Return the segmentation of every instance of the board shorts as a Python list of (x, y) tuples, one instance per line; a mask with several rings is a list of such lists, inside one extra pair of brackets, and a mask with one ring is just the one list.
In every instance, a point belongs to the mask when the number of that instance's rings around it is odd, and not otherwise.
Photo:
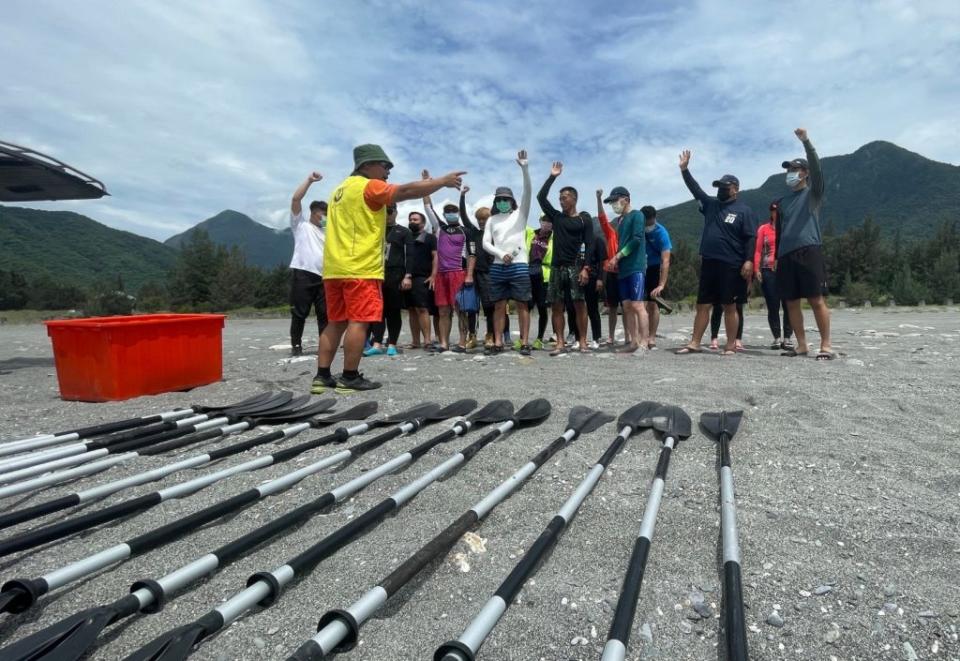
[(569, 293), (571, 301), (585, 301), (584, 287), (579, 284), (579, 276), (581, 269), (573, 265), (566, 266), (553, 266), (551, 270), (547, 297), (550, 304), (565, 303), (565, 294)]
[(412, 279), (411, 289), (405, 292), (406, 308), (416, 308), (429, 309), (433, 301), (433, 294), (426, 282), (428, 276), (413, 276)]
[(454, 307), (457, 293), (463, 284), (466, 276), (465, 271), (459, 270), (460, 271), (439, 272), (436, 276), (434, 284), (434, 302), (437, 307)]
[(489, 275), (490, 298), (494, 301), (512, 300), (518, 303), (528, 304), (532, 297), (531, 283), (527, 264), (523, 263), (510, 264), (512, 265), (495, 264), (491, 265)]
[(800, 248), (780, 257), (777, 261), (776, 272), (777, 293), (782, 300), (795, 300), (803, 298), (814, 298), (823, 296), (826, 290), (826, 268), (821, 246), (817, 245), (811, 245)]
[(495, 302), (490, 296), (490, 283), (489, 272), (485, 271), (474, 271), (474, 284), (477, 290), (480, 300), (481, 306), (485, 308), (492, 306)]
[(383, 317), (382, 280), (376, 279), (324, 279), (324, 289), (326, 301), (328, 321), (333, 322), (353, 321), (358, 322), (380, 322)]
[(731, 264), (715, 259), (703, 258), (701, 262), (701, 269), (697, 299), (697, 304), (726, 305), (738, 303), (745, 303), (747, 299), (747, 283), (740, 274), (740, 266)]
[(643, 273), (637, 272), (618, 278), (618, 289), (620, 298), (623, 302), (644, 300), (644, 285), (645, 277)]

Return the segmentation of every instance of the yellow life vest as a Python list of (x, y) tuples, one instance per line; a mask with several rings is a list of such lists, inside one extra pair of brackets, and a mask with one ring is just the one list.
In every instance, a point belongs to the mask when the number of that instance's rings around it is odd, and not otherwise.
[(327, 279), (384, 279), (384, 263), (386, 212), (385, 206), (377, 211), (371, 210), (364, 199), (364, 191), (369, 179), (365, 177), (353, 175), (343, 181), (334, 191), (329, 202), (324, 251), (323, 277)]

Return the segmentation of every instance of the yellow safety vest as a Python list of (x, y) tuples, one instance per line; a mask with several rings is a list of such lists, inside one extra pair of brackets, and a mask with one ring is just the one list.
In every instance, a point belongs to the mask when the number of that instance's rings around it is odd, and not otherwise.
[(323, 277), (327, 279), (384, 279), (384, 263), (386, 208), (375, 211), (371, 210), (364, 200), (364, 191), (369, 179), (365, 177), (353, 175), (344, 180), (334, 191), (329, 202), (324, 252)]

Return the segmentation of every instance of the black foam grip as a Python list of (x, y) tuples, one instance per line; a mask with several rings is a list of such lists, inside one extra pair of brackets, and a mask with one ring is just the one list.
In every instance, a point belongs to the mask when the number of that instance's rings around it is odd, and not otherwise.
[(0, 557), (35, 547), (50, 541), (60, 539), (76, 532), (92, 528), (103, 523), (115, 520), (124, 516), (151, 508), (161, 502), (160, 496), (156, 491), (131, 500), (119, 503), (113, 506), (69, 519), (19, 535), (9, 538), (0, 542)]
[(146, 425), (120, 433), (114, 434), (96, 441), (87, 442), (90, 449), (101, 449), (125, 442), (165, 432), (171, 430), (176, 429), (178, 425), (173, 421), (166, 421)]
[(439, 444), (444, 443), (456, 437), (456, 432), (451, 429), (440, 434), (431, 439), (426, 440), (409, 451), (413, 459), (416, 460), (424, 455)]
[(531, 460), (538, 468), (545, 463), (568, 442), (565, 438), (561, 436), (556, 439), (543, 449)]
[(411, 556), (380, 583), (381, 587), (391, 596), (402, 587), (436, 557), (443, 553), (476, 524), (479, 519), (476, 512), (469, 510), (462, 515)]
[(522, 588), (523, 584), (536, 568), (538, 563), (556, 542), (566, 525), (566, 521), (562, 516), (556, 515), (519, 562), (515, 565), (513, 569), (498, 589), (495, 594), (502, 599), (509, 605)]
[(296, 574), (312, 570), (317, 564), (351, 542), (363, 532), (396, 508), (396, 502), (391, 498), (387, 498), (365, 512), (293, 558), (287, 564), (293, 568)]
[(260, 493), (258, 489), (253, 488), (205, 508), (134, 538), (126, 542), (134, 555), (153, 549), (174, 540), (178, 537), (203, 525), (231, 513), (239, 510), (259, 499)]
[(57, 436), (76, 433), (80, 438), (86, 438), (123, 431), (138, 427), (144, 426), (163, 421), (160, 415), (153, 415), (144, 417), (130, 419), (80, 428), (55, 434)]
[(630, 632), (641, 587), (650, 546), (650, 541), (645, 537), (638, 537), (636, 540), (615, 612), (613, 621), (610, 629), (609, 638), (618, 640), (626, 646), (630, 636)]
[(741, 582), (741, 570), (739, 564), (731, 560), (724, 563), (724, 594), (725, 622), (727, 649), (727, 657), (729, 661), (748, 661), (748, 651)]
[(659, 455), (657, 467), (656, 466), (654, 477), (658, 477), (662, 480), (666, 480), (669, 464), (672, 452), (671, 448), (667, 446), (663, 446)]
[(78, 505), (80, 502), (80, 497), (76, 493), (66, 496), (48, 501), (29, 507), (10, 511), (0, 516), (0, 529), (2, 529), (58, 511)]
[(119, 453), (134, 450), (154, 444), (193, 434), (195, 433), (195, 426), (191, 425), (180, 429), (175, 429), (138, 439), (131, 440), (116, 444), (111, 444), (109, 448), (111, 453)]
[(502, 434), (498, 429), (494, 429), (484, 435), (463, 449), (460, 453), (465, 457), (465, 461), (468, 461), (487, 445), (492, 442)]
[(608, 467), (623, 445), (627, 441), (624, 437), (618, 435), (616, 439), (611, 443), (598, 462), (598, 464), (606, 468)]
[(322, 437), (304, 442), (278, 451), (272, 454), (275, 463), (281, 463), (299, 455), (305, 452), (330, 443), (340, 443), (346, 441), (349, 437), (347, 430), (343, 428), (338, 428), (333, 432)]
[(191, 444), (203, 441), (210, 440), (220, 437), (222, 433), (219, 428), (215, 428), (196, 433), (191, 435), (187, 435), (170, 441), (156, 444), (152, 444), (138, 450), (139, 455), (150, 456), (157, 455), (181, 448)]
[(225, 447), (214, 450), (207, 453), (213, 461), (229, 456), (235, 455), (257, 446), (285, 438), (282, 430), (277, 430), (269, 433), (260, 435), (254, 438)]

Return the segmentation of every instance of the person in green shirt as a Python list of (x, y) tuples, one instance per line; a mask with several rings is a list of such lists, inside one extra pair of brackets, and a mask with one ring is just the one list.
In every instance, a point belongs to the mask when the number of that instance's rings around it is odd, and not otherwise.
[(646, 348), (648, 344), (649, 327), (648, 316), (644, 301), (645, 288), (644, 283), (647, 261), (645, 241), (645, 216), (638, 210), (632, 210), (630, 194), (626, 187), (616, 186), (603, 202), (610, 205), (617, 217), (613, 223), (617, 228), (619, 250), (610, 260), (611, 266), (617, 266), (619, 295), (623, 305), (625, 331), (630, 340), (620, 351), (627, 353), (633, 353), (642, 347)]

